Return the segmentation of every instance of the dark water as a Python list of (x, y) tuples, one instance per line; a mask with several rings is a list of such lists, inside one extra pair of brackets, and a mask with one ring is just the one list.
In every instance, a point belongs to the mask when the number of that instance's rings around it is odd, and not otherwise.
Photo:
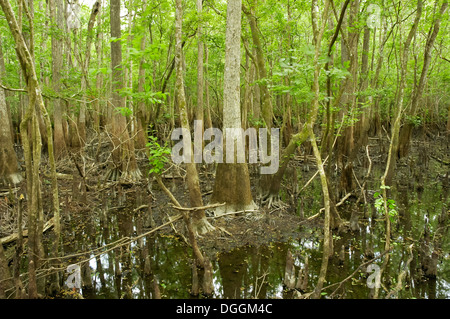
[[(92, 254), (70, 259), (65, 263), (73, 263), (92, 258), (82, 267), (85, 286), (81, 289), (84, 298), (151, 298), (155, 296), (154, 279), (158, 281), (160, 297), (165, 298), (191, 298), (192, 270), (192, 254), (181, 238), (157, 233), (97, 256)], [(214, 298), (292, 298), (292, 293), (284, 289), (283, 282), (285, 275), (286, 255), (289, 250), (293, 255), (296, 273), (303, 267), (307, 256), (309, 261), (308, 291), (312, 291), (317, 281), (322, 257), (321, 229), (304, 229), (298, 229), (309, 236), (301, 238), (295, 238), (283, 243), (272, 243), (260, 247), (247, 246), (217, 255), (213, 262), (213, 274)], [(431, 236), (436, 232), (438, 215), (449, 208), (449, 200), (441, 181), (437, 179), (426, 183), (423, 190), (416, 190), (415, 185), (397, 185), (392, 187), (388, 195), (398, 205), (399, 219), (393, 225), (392, 244), (394, 248), (388, 265), (383, 275), (383, 283), (389, 291), (395, 286), (398, 275), (409, 256), (406, 247), (413, 243), (419, 247), (427, 217)], [(88, 250), (114, 242), (125, 236), (135, 236), (147, 231), (144, 213), (138, 213), (129, 208), (121, 209), (95, 210), (73, 216), (65, 225), (64, 255)], [(355, 233), (334, 234), (335, 257), (330, 258), (325, 286), (341, 281), (367, 260), (364, 255), (368, 245), (372, 245), (375, 257), (384, 251), (384, 222), (379, 220), (381, 216), (372, 203), (362, 207), (360, 217), (367, 216), (360, 222), (361, 230)], [(442, 246), (442, 255), (439, 260), (437, 278), (424, 280), (415, 275), (419, 267), (416, 248), (404, 284), (407, 288), (398, 293), (400, 298), (450, 298), (450, 286), (449, 239), (445, 237)], [(369, 298), (371, 291), (367, 286), (367, 271), (363, 269), (338, 292), (346, 298)], [(317, 212), (321, 204), (321, 193), (320, 184), (317, 179), (301, 196), (306, 217)], [(344, 218), (348, 220), (351, 206), (345, 206), (340, 209)], [(344, 245), (344, 260), (339, 260), (338, 255)], [(146, 273), (145, 258), (151, 269), (151, 274)], [(369, 188), (376, 189), (376, 181), (369, 183)], [(335, 289), (325, 290), (324, 299)], [(380, 297), (386, 296), (386, 291), (381, 289)], [(381, 258), (374, 263), (381, 266)]]

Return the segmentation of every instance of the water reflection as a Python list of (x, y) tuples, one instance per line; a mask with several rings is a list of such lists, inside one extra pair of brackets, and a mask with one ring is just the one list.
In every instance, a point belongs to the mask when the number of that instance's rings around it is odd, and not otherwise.
[[(192, 280), (192, 255), (181, 238), (172, 236), (152, 234), (135, 242), (112, 249), (101, 255), (82, 256), (91, 260), (82, 266), (83, 287), (82, 291), (84, 298), (191, 298)], [(288, 250), (293, 255), (294, 275), (305, 272), (305, 261), (308, 260), (307, 278), (308, 282), (307, 291), (311, 291), (318, 277), (322, 255), (321, 236), (318, 230), (299, 229), (304, 236), (284, 243), (273, 243), (261, 246), (244, 246), (219, 255), (212, 261), (214, 298), (290, 298), (295, 296), (283, 286)], [(449, 203), (446, 192), (440, 183), (434, 183), (418, 191), (403, 187), (392, 187), (389, 196), (396, 201), (399, 211), (399, 220), (393, 228), (392, 241), (394, 247), (384, 276), (391, 279), (385, 283), (387, 291), (392, 289), (408, 256), (406, 246), (415, 243), (415, 254), (404, 282), (405, 288), (399, 294), (399, 298), (450, 298), (448, 251), (448, 238), (444, 238), (442, 246), (443, 257), (438, 265), (438, 275), (436, 279), (422, 280), (417, 250), (422, 239), (427, 220), (430, 231), (434, 233), (437, 227), (439, 214), (448, 209)], [(64, 254), (67, 255), (104, 246), (121, 238), (136, 236), (148, 230), (148, 213), (139, 211), (134, 212), (133, 208), (124, 208), (116, 210), (87, 211), (72, 217), (64, 229)], [(368, 260), (380, 255), (384, 250), (384, 225), (372, 204), (358, 208), (347, 205), (342, 216), (348, 219), (352, 209), (360, 209), (360, 231), (334, 234), (333, 243), (334, 253), (329, 262), (326, 286), (341, 281)], [(366, 268), (362, 268), (354, 277), (346, 283), (336, 296), (347, 298), (369, 298), (373, 292), (367, 286)], [(313, 207), (317, 211), (321, 193), (316, 181), (303, 195), (302, 201), (306, 217)], [(379, 296), (384, 297), (387, 292), (383, 289)], [(78, 256), (69, 262), (79, 262)], [(378, 259), (377, 264), (381, 266), (382, 261)], [(331, 288), (324, 297), (331, 293)], [(371, 186), (375, 188), (375, 181)]]

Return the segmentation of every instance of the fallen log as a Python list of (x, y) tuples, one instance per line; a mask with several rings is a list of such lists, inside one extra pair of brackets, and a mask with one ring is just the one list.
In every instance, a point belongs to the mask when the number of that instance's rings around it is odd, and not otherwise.
[[(19, 235), (17, 234), (19, 233), (14, 233), (12, 234), (2, 238), (0, 238), (0, 244), (5, 245), (13, 242), (17, 240)], [(50, 229), (54, 226), (54, 221), (55, 223), (54, 217), (53, 217), (45, 223), (43, 229), (43, 233)], [(28, 237), (28, 230), (24, 229), (26, 230), (23, 230), (23, 238)]]

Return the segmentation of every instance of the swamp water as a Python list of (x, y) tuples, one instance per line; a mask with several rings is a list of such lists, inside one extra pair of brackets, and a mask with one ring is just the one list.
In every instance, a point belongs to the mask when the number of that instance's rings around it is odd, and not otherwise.
[[(133, 237), (152, 229), (143, 226), (147, 223), (145, 213), (130, 209), (113, 209), (85, 212), (71, 217), (64, 225), (64, 254), (69, 255), (104, 247), (101, 254), (88, 253), (63, 261), (68, 264), (86, 260), (82, 268), (83, 286), (81, 291), (84, 298), (153, 298), (157, 294), (162, 298), (193, 298), (190, 294), (192, 283), (192, 253), (181, 237), (170, 232), (170, 226), (165, 227), (165, 232), (158, 231), (124, 246), (113, 249), (115, 243), (126, 236)], [(285, 290), (284, 281), (287, 252), (292, 252), (296, 274), (305, 267), (306, 256), (308, 260), (308, 285), (305, 292), (312, 291), (318, 278), (322, 256), (321, 237), (321, 227), (299, 226), (299, 236), (283, 242), (272, 242), (256, 246), (248, 245), (236, 248), (230, 251), (216, 252), (212, 259), (213, 273), (213, 298), (293, 298), (293, 291)], [(425, 184), (424, 189), (417, 191), (413, 185), (391, 187), (390, 196), (398, 206), (399, 218), (392, 225), (391, 241), (393, 248), (389, 263), (382, 276), (391, 280), (383, 280), (384, 287), (379, 291), (381, 299), (396, 285), (397, 277), (409, 256), (407, 247), (413, 243), (417, 249), (420, 245), (426, 221), (428, 219), (431, 236), (436, 232), (438, 215), (449, 208), (447, 190), (440, 179)], [(360, 265), (368, 260), (364, 255), (369, 244), (375, 257), (384, 251), (384, 223), (381, 212), (377, 213), (373, 201), (364, 207), (365, 213), (360, 212), (359, 231), (339, 234), (333, 231), (334, 255), (329, 261), (327, 277), (324, 287), (339, 282), (351, 274)], [(449, 241), (447, 236), (442, 243), (442, 254), (439, 260), (436, 279), (426, 279), (416, 275), (419, 268), (416, 248), (406, 277), (398, 298), (450, 298), (450, 286)], [(370, 298), (371, 290), (367, 285), (369, 274), (364, 267), (344, 284), (335, 297), (352, 298)], [(321, 197), (320, 181), (316, 179), (301, 196), (306, 218), (320, 209)], [(351, 204), (340, 208), (341, 216), (348, 221), (350, 215), (345, 212), (351, 210)], [(335, 290), (335, 286), (323, 292), (324, 299)], [(382, 266), (381, 258), (373, 263)], [(369, 182), (369, 187), (375, 187), (376, 182)], [(157, 293), (155, 290), (155, 277), (158, 284)]]

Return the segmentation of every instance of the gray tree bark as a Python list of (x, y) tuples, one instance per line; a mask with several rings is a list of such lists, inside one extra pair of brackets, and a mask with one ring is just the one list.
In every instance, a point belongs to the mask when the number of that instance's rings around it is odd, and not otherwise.
[[(225, 54), (224, 89), (223, 121), (224, 137), (224, 146), (227, 138), (226, 128), (241, 128), (240, 87), (240, 70), (241, 54), (240, 50), (241, 30), (241, 0), (229, 0), (227, 3), (227, 12)], [(234, 154), (235, 163), (219, 163), (217, 167), (215, 183), (211, 200), (212, 203), (226, 203), (226, 205), (216, 208), (216, 214), (222, 214), (229, 211), (250, 210), (257, 208), (253, 200), (250, 188), (250, 181), (247, 163), (236, 163), (236, 150)], [(226, 157), (225, 150), (224, 151), (224, 159)]]

